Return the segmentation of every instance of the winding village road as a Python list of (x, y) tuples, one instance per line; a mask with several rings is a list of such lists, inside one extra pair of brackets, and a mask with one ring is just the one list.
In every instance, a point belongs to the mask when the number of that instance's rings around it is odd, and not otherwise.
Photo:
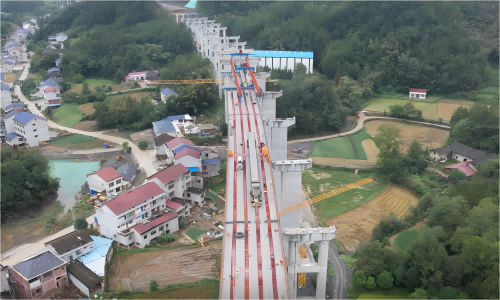
[[(33, 255), (43, 252), (46, 249), (44, 243), (72, 232), (74, 231), (74, 227), (72, 226), (62, 230), (35, 243), (27, 243), (8, 250), (1, 254), (1, 264), (4, 266), (13, 265), (22, 260)], [(125, 139), (102, 134), (106, 131), (92, 132), (84, 131), (62, 126), (55, 123), (47, 119), (49, 127), (61, 129), (73, 133), (96, 137), (103, 140), (113, 142), (120, 145), (124, 142), (129, 142), (129, 144), (132, 149), (132, 153), (141, 167), (142, 167), (148, 176), (149, 176), (157, 172), (149, 158), (147, 152), (139, 149), (136, 145)], [(35, 104), (27, 99), (22, 93), (19, 85), (14, 85), (15, 93), (24, 104), (28, 105), (29, 110), (33, 113), (43, 117), (43, 114), (36, 108)], [(19, 79), (20, 80), (25, 80), (28, 74), (30, 64), (27, 64)], [(94, 222), (94, 214), (86, 219), (89, 224)]]

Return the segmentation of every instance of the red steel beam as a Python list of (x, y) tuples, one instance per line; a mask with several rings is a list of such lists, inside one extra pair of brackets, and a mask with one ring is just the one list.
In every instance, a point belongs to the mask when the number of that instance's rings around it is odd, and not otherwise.
[[(249, 70), (250, 75), (253, 83), (255, 87), (256, 92), (258, 96), (261, 96), (261, 90), (259, 86), (252, 70)], [(248, 63), (248, 67), (250, 67), (249, 61), (247, 57), (246, 60), (247, 65)]]
[(233, 59), (231, 57), (231, 65), (233, 73), (235, 79), (235, 83), (237, 88), (237, 91), (239, 98), (242, 94), (241, 89), (238, 81), (234, 65)]

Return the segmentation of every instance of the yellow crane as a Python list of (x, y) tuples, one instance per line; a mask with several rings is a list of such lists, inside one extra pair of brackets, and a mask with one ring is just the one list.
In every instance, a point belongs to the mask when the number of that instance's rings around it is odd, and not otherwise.
[(313, 198), (307, 201), (304, 201), (286, 208), (280, 212), (280, 216), (291, 212), (297, 209), (299, 209), (331, 197), (333, 196), (349, 190), (358, 186), (360, 186), (373, 181), (373, 177), (368, 177), (368, 178), (349, 184), (333, 190), (324, 194), (321, 195)]

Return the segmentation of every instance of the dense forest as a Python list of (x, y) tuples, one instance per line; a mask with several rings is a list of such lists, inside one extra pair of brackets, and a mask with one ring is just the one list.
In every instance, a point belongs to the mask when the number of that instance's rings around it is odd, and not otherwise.
[(111, 79), (120, 83), (129, 72), (158, 69), (164, 67), (179, 54), (184, 54), (194, 51), (191, 32), (183, 25), (177, 25), (174, 19), (167, 16), (167, 12), (157, 8), (156, 3), (151, 1), (99, 1), (95, 2), (77, 2), (43, 20), (41, 29), (32, 36), (35, 43), (45, 41), (49, 35), (64, 31), (70, 38), (62, 60), (61, 70), (66, 80), (71, 80), (80, 73), (85, 78), (90, 77)]
[(2, 182), (1, 186), (2, 200), (2, 217), (6, 216), (15, 212), (24, 211), (37, 208), (48, 196), (57, 192), (59, 188), (59, 179), (53, 178), (49, 175), (49, 163), (45, 156), (44, 157), (38, 149), (22, 149), (16, 154), (12, 147), (7, 147), (1, 149), (1, 176)]
[(229, 35), (241, 35), (241, 40), (249, 42), (249, 48), (264, 50), (313, 51), (315, 68), (332, 80), (339, 74), (347, 75), (361, 83), (371, 82), (375, 93), (380, 92), (383, 87), (390, 86), (394, 91), (406, 93), (409, 87), (426, 87), (432, 95), (477, 90), (490, 74), (490, 64), (498, 64), (498, 3), (494, 2), (291, 2), (204, 2), (199, 2), (199, 11), (228, 27)]

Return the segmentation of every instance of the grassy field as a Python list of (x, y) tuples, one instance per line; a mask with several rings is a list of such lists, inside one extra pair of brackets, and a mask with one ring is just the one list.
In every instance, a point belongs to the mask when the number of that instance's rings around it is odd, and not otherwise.
[(83, 144), (93, 142), (98, 138), (89, 136), (77, 134), (73, 134), (60, 140), (55, 141), (50, 144), (62, 145), (79, 144)]
[(113, 131), (103, 133), (106, 135), (114, 136), (126, 139), (131, 140), (130, 135), (139, 131), (135, 130), (122, 130), (120, 131)]
[(419, 237), (420, 233), (417, 229), (413, 229), (404, 232), (398, 235), (394, 242), (394, 246), (404, 251), (405, 251), (411, 242)]
[(58, 108), (54, 111), (53, 116), (55, 122), (63, 126), (67, 127), (71, 127), (75, 125), (82, 120), (83, 114), (79, 109), (79, 104), (71, 104), (63, 104)]
[(357, 158), (355, 159), (362, 160), (366, 160), (368, 159), (366, 153), (362, 144), (363, 141), (368, 139), (372, 139), (372, 137), (363, 129), (351, 136), (356, 146), (357, 150)]
[(335, 158), (356, 159), (353, 149), (352, 145), (348, 137), (344, 137), (340, 138), (335, 138), (319, 141), (313, 141), (313, 150), (308, 153), (308, 156)]
[(142, 294), (136, 297), (136, 299), (216, 299), (219, 297), (219, 293), (220, 283), (216, 281), (211, 282), (203, 284), (199, 284), (190, 286), (181, 287), (166, 291), (152, 292)]
[[(310, 198), (318, 196), (337, 188), (369, 177), (376, 173), (373, 171), (362, 171), (359, 175), (355, 175), (353, 170), (350, 170), (338, 168), (324, 167), (313, 165), (314, 167), (302, 173), (303, 184), (306, 188)], [(315, 214), (319, 217), (321, 221), (341, 214), (359, 206), (382, 192), (388, 186), (374, 182), (372, 182), (345, 192), (313, 204), (315, 210)]]
[(409, 295), (411, 294), (407, 289), (398, 287), (393, 287), (393, 288), (386, 290), (379, 288), (369, 292), (360, 294), (352, 293), (350, 289), (349, 293), (349, 299), (409, 299)]
[[(91, 91), (94, 91), (94, 87), (111, 86), (113, 87), (112, 91), (114, 92), (126, 90), (127, 88), (114, 82), (110, 80), (102, 79), (88, 78), (83, 81), (88, 84)], [(77, 84), (72, 86), (71, 91), (79, 94), (82, 90), (83, 86), (83, 84)]]
[(186, 233), (187, 235), (195, 241), (197, 241), (200, 237), (202, 235), (207, 233), (207, 230), (200, 229), (199, 224), (196, 224), (190, 228)]
[(437, 108), (438, 103), (419, 101), (413, 101), (401, 99), (376, 98), (369, 102), (364, 108), (365, 110), (377, 112), (385, 112), (389, 113), (390, 109), (389, 107), (395, 105), (400, 105), (402, 106), (411, 101), (417, 109), (422, 110), (424, 120), (425, 119), (429, 119), (436, 120), (438, 119)]
[(114, 95), (110, 97), (113, 99), (120, 99), (124, 98), (131, 97), (137, 101), (140, 102), (142, 98), (149, 96), (152, 98), (156, 93), (157, 92), (136, 92), (138, 93), (133, 93), (121, 95)]
[(83, 104), (78, 107), (78, 110), (85, 114), (90, 114), (90, 115), (94, 113), (95, 112), (95, 108), (94, 110), (93, 105), (95, 103), (85, 103), (87, 104)]

